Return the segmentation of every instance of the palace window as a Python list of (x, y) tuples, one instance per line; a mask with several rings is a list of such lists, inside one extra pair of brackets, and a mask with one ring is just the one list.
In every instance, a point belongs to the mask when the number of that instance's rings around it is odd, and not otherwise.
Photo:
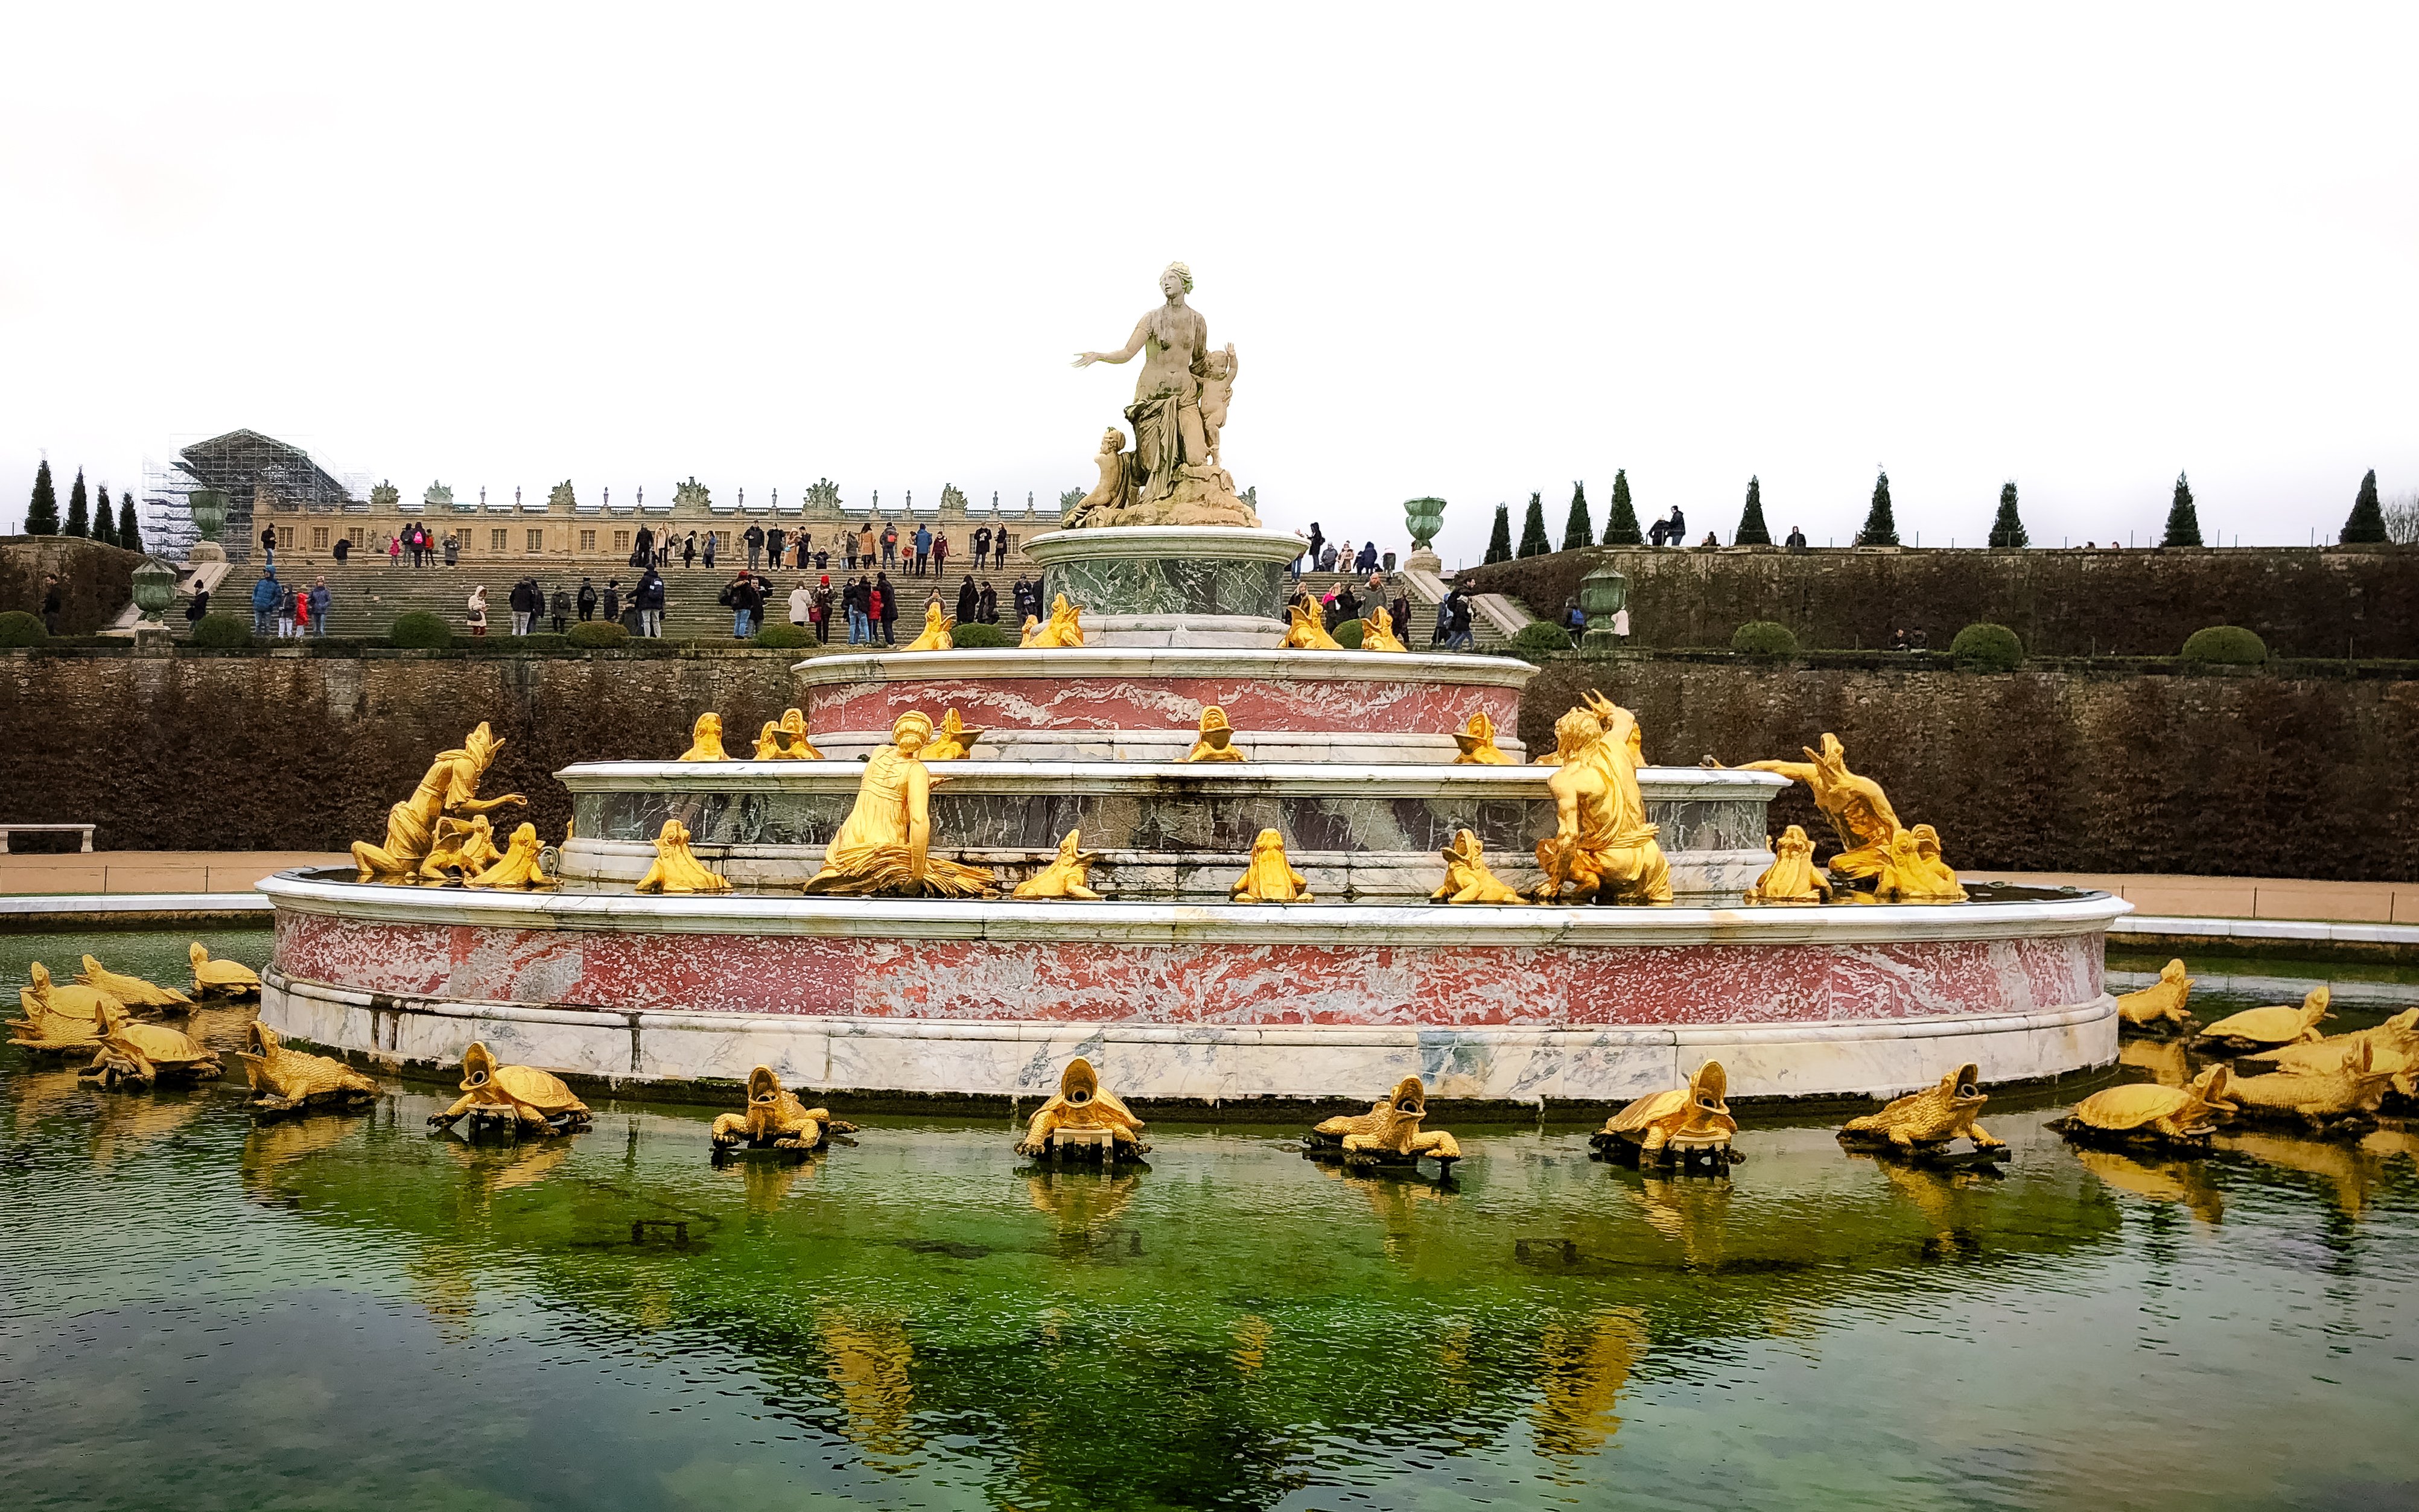
[(593, 553), (596, 548), (597, 532), (592, 529), (584, 529), (579, 532), (578, 549), (583, 553)]
[(526, 531), (527, 552), (537, 553), (544, 551), (544, 532), (541, 527)]
[(314, 527), (312, 532), (312, 546), (314, 549), (326, 549), (330, 544), (331, 530), (327, 527)]
[(631, 533), (625, 530), (617, 530), (613, 535), (613, 548), (617, 554), (626, 555), (631, 548)]
[(507, 548), (507, 531), (503, 529), (492, 529), (490, 532), (490, 549), (497, 552), (504, 552)]

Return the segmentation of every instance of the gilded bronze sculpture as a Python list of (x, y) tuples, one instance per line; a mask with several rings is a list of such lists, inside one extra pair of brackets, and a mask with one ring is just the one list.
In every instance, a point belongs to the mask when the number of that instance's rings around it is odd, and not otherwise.
[(2161, 1036), (2183, 1031), (2195, 1024), (2186, 1008), (2193, 984), (2181, 959), (2171, 959), (2162, 969), (2158, 981), (2149, 987), (2117, 997), (2120, 1032)]
[(376, 1099), (377, 1083), (335, 1058), (287, 1049), (277, 1033), (255, 1018), (248, 1026), (252, 1050), (237, 1053), (254, 1094), (250, 1105), (256, 1116), (270, 1116), (319, 1108), (354, 1106)]
[(257, 995), (262, 984), (252, 968), (233, 960), (212, 958), (205, 946), (196, 940), (189, 946), (189, 958), (194, 980), (193, 995), (198, 998), (207, 995), (244, 996)]
[(1513, 762), (1495, 745), (1496, 728), (1490, 717), (1483, 709), (1471, 713), (1462, 729), (1452, 733), (1459, 749), (1454, 764), (1511, 765)]
[(1847, 769), (1843, 747), (1835, 735), (1826, 732), (1821, 737), (1821, 749), (1804, 748), (1805, 764), (1773, 760), (1748, 763), (1735, 769), (1772, 772), (1809, 786), (1817, 809), (1832, 825), (1842, 850), (1827, 866), (1833, 878), (1856, 881), (1875, 877), (1883, 870), (1886, 852), (1894, 833), (1903, 827), (1878, 783)]
[(1932, 1159), (1942, 1154), (1949, 1143), (1961, 1136), (1970, 1139), (1975, 1155), (2003, 1161), (2007, 1153), (2006, 1142), (1990, 1134), (1974, 1121), (1988, 1098), (1980, 1088), (1979, 1065), (1969, 1061), (1944, 1074), (1935, 1087), (1891, 1102), (1877, 1113), (1850, 1119), (1838, 1134), (1841, 1144), (1852, 1149), (1884, 1149)]
[(965, 759), (985, 733), (985, 728), (964, 726), (957, 708), (951, 707), (947, 710), (932, 737), (918, 753), (918, 759), (928, 763), (938, 761)]
[(422, 883), (437, 885), (469, 878), (494, 864), (501, 856), (493, 843), (491, 822), (484, 813), (466, 820), (449, 817), (439, 820), (436, 841), (418, 869), (417, 877)]
[(2196, 1047), (2247, 1054), (2286, 1045), (2314, 1043), (2323, 1039), (2317, 1026), (2331, 1016), (2331, 988), (2321, 984), (2307, 993), (2300, 1008), (2279, 1005), (2251, 1009), (2221, 1019), (2204, 1028), (2194, 1041)]
[(1422, 1157), (1435, 1159), (1447, 1179), (1461, 1154), (1455, 1137), (1443, 1131), (1421, 1131), (1426, 1109), (1424, 1082), (1417, 1075), (1402, 1077), (1388, 1096), (1376, 1100), (1367, 1115), (1332, 1117), (1314, 1127), (1306, 1141), (1306, 1154), (1313, 1158), (1339, 1156), (1347, 1166), (1415, 1166)]
[(192, 1007), (192, 999), (182, 991), (158, 985), (144, 979), (108, 970), (92, 955), (85, 953), (76, 982), (109, 995), (131, 1010), (154, 1009), (186, 1010)]
[(54, 1005), (48, 974), (39, 962), (34, 964), (35, 984), (20, 991), (23, 1018), (7, 1021), (12, 1045), (39, 1056), (64, 1056), (77, 1053), (91, 1054), (100, 1046), (99, 998), (94, 999), (96, 1012), (89, 1014), (75, 1009), (65, 1010)]
[(102, 1004), (99, 1023), (100, 1050), (90, 1066), (80, 1074), (80, 1079), (95, 1081), (105, 1088), (130, 1083), (149, 1087), (162, 1079), (183, 1080), (217, 1079), (223, 1068), (214, 1051), (186, 1034), (159, 1025), (134, 1022), (113, 999)]
[(484, 888), (542, 888), (559, 886), (559, 879), (544, 872), (540, 858), (543, 848), (534, 824), (525, 822), (516, 828), (503, 854), (486, 868), (464, 879), (466, 886)]
[(1138, 1157), (1150, 1148), (1139, 1140), (1144, 1125), (1117, 1097), (1101, 1086), (1097, 1072), (1087, 1060), (1078, 1056), (1065, 1068), (1057, 1092), (1032, 1114), (1025, 1134), (1016, 1147), (1017, 1153), (1039, 1158), (1099, 1160), (1105, 1163)]
[(809, 894), (898, 894), (909, 896), (987, 897), (994, 893), (994, 875), (987, 870), (932, 856), (931, 790), (937, 781), (918, 756), (932, 734), (932, 720), (921, 712), (910, 712), (893, 723), (893, 742), (869, 757), (854, 809), (825, 850), (824, 867), (803, 886)]
[(1363, 622), (1364, 626), (1360, 649), (1365, 652), (1405, 653), (1410, 649), (1396, 637), (1390, 611), (1382, 604), (1372, 608)]
[(1252, 903), (1306, 903), (1314, 901), (1303, 875), (1290, 866), (1280, 831), (1266, 827), (1256, 837), (1247, 869), (1230, 887), (1230, 901)]
[(2232, 1079), (2229, 1092), (2242, 1118), (2295, 1121), (2325, 1134), (2364, 1134), (2376, 1127), (2373, 1115), (2395, 1081), (2395, 1072), (2376, 1065), (2375, 1045), (2364, 1040), (2328, 1064), (2306, 1070), (2283, 1070)]
[(2210, 1067), (2187, 1086), (2177, 1088), (2140, 1083), (2106, 1088), (2079, 1102), (2068, 1116), (2049, 1125), (2070, 1140), (2081, 1143), (2200, 1149), (2208, 1147), (2219, 1119), (2234, 1115), (2239, 1106), (2230, 1099), (2230, 1069), (2223, 1065)]
[(91, 985), (55, 983), (46, 965), (38, 960), (29, 964), (29, 985), (20, 990), (21, 1005), (30, 1011), (38, 1004), (53, 1014), (85, 1018), (98, 1025), (106, 1008), (127, 1011), (126, 1005), (112, 994)]
[(1638, 732), (1634, 715), (1597, 695), (1590, 695), (1589, 706), (1572, 709), (1556, 721), (1557, 751), (1565, 758), (1548, 782), (1556, 805), (1556, 834), (1537, 845), (1536, 859), (1544, 877), (1534, 894), (1541, 903), (1561, 902), (1566, 890), (1579, 903), (1670, 903), (1672, 897), (1668, 864), (1656, 840), (1657, 826), (1646, 820), (1638, 779)]
[(1624, 1165), (1677, 1165), (1689, 1170), (1719, 1171), (1744, 1159), (1731, 1148), (1737, 1126), (1726, 1104), (1726, 1075), (1718, 1062), (1708, 1060), (1691, 1074), (1687, 1085), (1637, 1099), (1609, 1118), (1590, 1141), (1598, 1153)]
[(1322, 612), (1317, 603), (1307, 600), (1290, 605), (1288, 610), (1289, 625), (1279, 649), (1307, 649), (1341, 651), (1345, 649), (1325, 628)]
[(747, 1104), (744, 1113), (720, 1115), (714, 1120), (709, 1138), (717, 1153), (744, 1144), (750, 1149), (781, 1150), (803, 1156), (827, 1145), (827, 1134), (855, 1133), (856, 1125), (834, 1119), (826, 1108), (809, 1109), (784, 1087), (771, 1067), (760, 1064), (751, 1070), (747, 1083)]
[(1882, 869), (1874, 877), (1873, 895), (1878, 902), (1945, 903), (1964, 901), (1967, 896), (1954, 873), (1941, 858), (1936, 836), (1928, 825), (1918, 825), (1915, 830), (1895, 830), (1884, 851)]
[(1084, 643), (1080, 621), (1082, 606), (1071, 605), (1064, 593), (1055, 595), (1047, 621), (1038, 621), (1029, 615), (1020, 644), (1022, 649), (1080, 648)]
[(2374, 1070), (2392, 1078), (2396, 1094), (2407, 1100), (2419, 1095), (2419, 1008), (2396, 1013), (2372, 1028), (2325, 1038), (2315, 1042), (2298, 1043), (2248, 1057), (2245, 1065), (2302, 1072), (2330, 1072), (2365, 1047), (2371, 1052)]
[(732, 890), (730, 881), (708, 869), (690, 850), (690, 831), (678, 820), (666, 820), (655, 842), (657, 856), (633, 889), (639, 893), (721, 893)]
[(928, 604), (921, 634), (901, 650), (908, 652), (932, 651), (947, 651), (955, 648), (951, 633), (956, 622), (945, 614), (941, 605), (936, 601)]
[(755, 760), (823, 760), (823, 755), (809, 738), (806, 717), (802, 710), (794, 706), (786, 710), (778, 722), (767, 722), (762, 727), (753, 754)]
[(1832, 889), (1812, 865), (1813, 843), (1800, 825), (1789, 825), (1774, 845), (1775, 859), (1745, 895), (1749, 903), (1799, 903), (1829, 902)]
[(1446, 863), (1445, 881), (1430, 894), (1430, 901), (1450, 903), (1494, 903), (1525, 905), (1531, 901), (1496, 878), (1483, 857), (1483, 847), (1472, 830), (1463, 828), (1456, 831), (1454, 842), (1440, 853)]
[(468, 1114), (473, 1134), (485, 1123), (549, 1136), (586, 1128), (593, 1119), (590, 1110), (557, 1076), (535, 1068), (500, 1064), (483, 1042), (473, 1041), (463, 1054), (461, 1089), (464, 1095), (447, 1109), (428, 1116), (430, 1129), (446, 1129)]
[(699, 715), (693, 725), (691, 745), (677, 760), (684, 763), (730, 761), (723, 743), (723, 722), (718, 713), (708, 712)]
[(510, 794), (487, 800), (477, 796), (478, 783), (504, 744), (492, 736), (488, 723), (483, 722), (472, 731), (461, 748), (439, 753), (411, 796), (391, 808), (384, 845), (378, 847), (361, 841), (351, 846), (360, 882), (414, 880), (437, 840), (439, 821), (449, 818), (466, 821), (507, 805), (527, 803), (523, 795)]
[(1102, 901), (1102, 895), (1088, 886), (1089, 868), (1100, 859), (1101, 853), (1080, 850), (1080, 829), (1071, 829), (1061, 841), (1054, 859), (1038, 873), (1016, 885), (1010, 896), (1019, 900), (1062, 900)]
[(1241, 762), (1246, 759), (1243, 751), (1232, 745), (1233, 731), (1222, 707), (1213, 704), (1205, 706), (1198, 721), (1196, 740), (1183, 759), (1187, 763), (1214, 762)]

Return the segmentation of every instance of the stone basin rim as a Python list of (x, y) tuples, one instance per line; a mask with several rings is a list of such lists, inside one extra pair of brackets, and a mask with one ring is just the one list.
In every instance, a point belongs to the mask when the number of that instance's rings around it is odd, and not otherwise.
[(892, 650), (815, 656), (792, 665), (793, 678), (803, 688), (871, 683), (892, 684), (941, 679), (1117, 678), (1133, 680), (1240, 677), (1284, 681), (1423, 683), (1523, 689), (1542, 669), (1515, 657), (1471, 655), (1199, 647), (1088, 646), (1041, 650), (1009, 648), (914, 652)]
[(1029, 560), (1044, 567), (1063, 562), (1133, 559), (1231, 560), (1265, 562), (1281, 565), (1301, 558), (1309, 548), (1307, 538), (1265, 527), (1221, 526), (1136, 525), (1082, 529), (1059, 529), (1029, 536), (1021, 548)]
[(378, 922), (655, 933), (790, 934), (898, 939), (1161, 943), (1414, 945), (1604, 948), (1723, 944), (1763, 946), (2047, 938), (2103, 933), (2134, 906), (2120, 898), (2095, 892), (2047, 901), (1746, 908), (1510, 905), (984, 902), (749, 893), (668, 896), (627, 893), (482, 891), (332, 880), (287, 870), (254, 885), (280, 910)]
[[(1226, 794), (1329, 792), (1350, 796), (1426, 796), (1500, 790), (1506, 795), (1539, 796), (1555, 768), (1547, 766), (1419, 764), (1361, 766), (1329, 763), (1206, 763), (1119, 761), (994, 761), (977, 759), (930, 763), (934, 775), (961, 792), (1100, 792), (1189, 788)], [(832, 759), (818, 762), (734, 760), (726, 762), (624, 761), (578, 763), (557, 771), (554, 777), (574, 794), (624, 791), (716, 791), (735, 787), (793, 791), (855, 790), (866, 764), (862, 759)], [(1641, 790), (1649, 801), (1769, 798), (1789, 784), (1778, 774), (1686, 767), (1645, 767), (1639, 771)]]

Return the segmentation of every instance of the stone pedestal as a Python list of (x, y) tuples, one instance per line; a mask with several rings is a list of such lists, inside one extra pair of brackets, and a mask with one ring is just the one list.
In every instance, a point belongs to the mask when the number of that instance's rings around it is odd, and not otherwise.
[(1304, 542), (1288, 532), (1231, 527), (1132, 526), (1055, 532), (1034, 536), (1023, 545), (1027, 556), (1042, 566), (1044, 606), (1060, 594), (1086, 609), (1082, 620), (1086, 645), (1274, 648), (1287, 627), (1284, 609), (1287, 565), (1304, 550)]

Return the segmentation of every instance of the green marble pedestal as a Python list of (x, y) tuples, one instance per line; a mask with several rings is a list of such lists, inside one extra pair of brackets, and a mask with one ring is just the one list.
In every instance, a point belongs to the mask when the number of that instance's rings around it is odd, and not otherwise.
[(1053, 532), (1028, 539), (1023, 549), (1042, 567), (1045, 604), (1060, 594), (1084, 609), (1082, 620), (1086, 644), (1113, 646), (1274, 647), (1287, 627), (1284, 608), (1288, 564), (1307, 548), (1303, 539), (1288, 532), (1231, 527), (1132, 526)]

